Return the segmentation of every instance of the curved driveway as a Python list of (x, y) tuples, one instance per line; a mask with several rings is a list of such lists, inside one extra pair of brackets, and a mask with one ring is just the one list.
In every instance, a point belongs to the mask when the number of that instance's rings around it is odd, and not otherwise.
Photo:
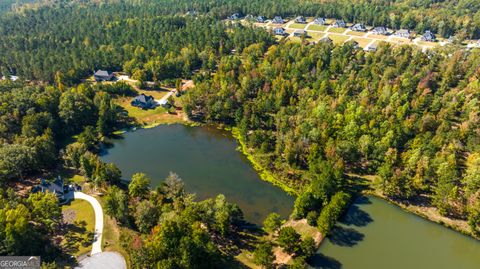
[(93, 197), (82, 192), (74, 192), (74, 199), (78, 199), (85, 200), (91, 204), (94, 210), (95, 216), (95, 224), (94, 241), (92, 245), (92, 249), (91, 254), (92, 255), (103, 252), (102, 251), (102, 247), (103, 229), (104, 224), (103, 215), (103, 210), (100, 204), (97, 199)]

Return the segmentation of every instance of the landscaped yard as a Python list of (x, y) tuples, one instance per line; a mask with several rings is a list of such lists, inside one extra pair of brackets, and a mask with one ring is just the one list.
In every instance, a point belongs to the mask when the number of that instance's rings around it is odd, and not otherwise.
[[(127, 112), (129, 116), (135, 119), (138, 124), (143, 125), (154, 125), (164, 123), (174, 123), (183, 121), (183, 118), (181, 116), (173, 114), (168, 114), (166, 109), (160, 106), (153, 109), (144, 110), (140, 108), (132, 106), (130, 102), (134, 97), (122, 97), (115, 100), (119, 105)], [(151, 95), (157, 100), (164, 96), (168, 92), (164, 91), (148, 91), (140, 90), (138, 94), (143, 93), (147, 95)], [(179, 99), (174, 97), (175, 101)]]
[(346, 33), (348, 35), (363, 37), (367, 33), (363, 32), (352, 31), (351, 30)]
[(353, 40), (357, 42), (358, 42), (359, 46), (363, 48), (364, 48), (373, 40), (371, 39), (358, 37), (355, 37), (351, 39)]
[(319, 25), (314, 24), (310, 25), (307, 29), (307, 30), (320, 31), (324, 31), (328, 28), (327, 27), (323, 25)]
[(312, 41), (317, 41), (322, 37), (324, 36), (324, 33), (312, 32), (308, 32), (308, 36), (307, 40)]
[(329, 34), (328, 37), (332, 40), (334, 44), (342, 44), (349, 38), (348, 36), (333, 34)]
[(306, 26), (306, 24), (294, 23), (290, 25), (289, 28), (300, 29), (304, 29)]
[(386, 40), (388, 37), (389, 36), (381, 35), (369, 34), (371, 35), (367, 36), (372, 38)]
[(88, 254), (91, 250), (95, 225), (95, 216), (93, 208), (87, 201), (81, 200), (74, 200), (68, 205), (62, 206), (62, 211), (64, 222), (67, 223), (67, 229), (68, 231), (62, 243), (63, 247), (67, 250), (67, 252), (77, 257), (81, 255)]
[(348, 29), (346, 28), (341, 28), (331, 27), (328, 31), (328, 32), (335, 33), (343, 33)]

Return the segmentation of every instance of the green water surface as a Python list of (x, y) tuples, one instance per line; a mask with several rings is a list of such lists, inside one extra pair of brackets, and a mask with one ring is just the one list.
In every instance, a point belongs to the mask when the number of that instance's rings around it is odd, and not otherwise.
[(183, 180), (188, 191), (196, 194), (198, 199), (212, 198), (219, 194), (224, 194), (228, 200), (239, 205), (242, 210), (247, 221), (260, 225), (270, 212), (277, 212), (286, 218), (292, 212), (294, 197), (289, 196), (279, 188), (261, 180), (258, 175), (244, 155), (236, 150), (237, 144), (235, 140), (228, 132), (209, 127), (192, 127), (181, 125), (167, 125), (149, 129), (143, 129), (132, 132), (125, 133), (122, 138), (113, 141), (113, 146), (102, 157), (103, 161), (115, 163), (121, 170), (123, 178), (128, 179), (136, 172), (145, 172), (152, 180), (152, 185), (156, 186), (167, 177), (170, 171), (177, 173)]
[(415, 215), (404, 211), (398, 207), (375, 197), (362, 197), (353, 205), (331, 234), (322, 244), (313, 262), (314, 268), (375, 269), (480, 269), (480, 242), (476, 240), (444, 227), (438, 224), (430, 222)]

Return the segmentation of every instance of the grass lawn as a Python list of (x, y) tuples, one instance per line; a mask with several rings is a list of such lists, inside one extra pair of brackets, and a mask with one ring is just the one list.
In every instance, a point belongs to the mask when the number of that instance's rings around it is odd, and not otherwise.
[(353, 31), (350, 30), (345, 34), (349, 35), (362, 37), (366, 35), (366, 33), (365, 32), (361, 32)]
[(64, 221), (68, 223), (68, 232), (62, 244), (73, 255), (78, 257), (91, 251), (91, 245), (93, 241), (93, 236), (95, 224), (95, 216), (93, 208), (87, 201), (81, 200), (73, 200), (70, 204), (62, 206), (62, 210)]
[(317, 41), (322, 37), (324, 36), (324, 33), (312, 32), (308, 32), (308, 36), (310, 37), (306, 39), (309, 41)]
[(80, 175), (73, 175), (70, 179), (69, 177), (69, 181), (73, 183), (80, 184), (84, 182), (85, 182), (85, 177), (84, 177)]
[(433, 47), (437, 46), (438, 45), (440, 44), (437, 42), (430, 42), (422, 41), (418, 41), (418, 45)]
[(388, 36), (382, 35), (377, 35), (371, 34), (367, 37), (372, 38), (384, 40), (385, 40), (389, 37)]
[(355, 37), (351, 40), (355, 40), (354, 41), (358, 42), (360, 47), (364, 48), (373, 40), (368, 38)]
[(349, 38), (348, 36), (333, 34), (329, 34), (328, 37), (332, 40), (334, 44), (342, 44)]
[(405, 38), (394, 37), (390, 40), (392, 41), (400, 44), (410, 44), (412, 43), (409, 39)]
[[(182, 122), (183, 118), (179, 115), (172, 114), (168, 114), (166, 109), (160, 106), (153, 109), (144, 110), (140, 108), (132, 106), (130, 103), (133, 97), (122, 97), (117, 99), (116, 98), (116, 103), (122, 107), (128, 114), (128, 115), (136, 120), (138, 124), (143, 125), (147, 125), (166, 124)], [(167, 93), (163, 91), (146, 91), (140, 90), (139, 93), (146, 93), (144, 94), (152, 95), (155, 99), (159, 99)], [(174, 97), (176, 105), (178, 98)]]
[(335, 33), (343, 33), (348, 29), (346, 28), (341, 28), (331, 27), (328, 31), (328, 32)]
[(300, 29), (304, 29), (306, 26), (306, 24), (294, 23), (290, 25), (289, 28)]
[(321, 25), (317, 25), (314, 24), (310, 25), (307, 29), (307, 30), (320, 31), (325, 31), (327, 28), (327, 26)]

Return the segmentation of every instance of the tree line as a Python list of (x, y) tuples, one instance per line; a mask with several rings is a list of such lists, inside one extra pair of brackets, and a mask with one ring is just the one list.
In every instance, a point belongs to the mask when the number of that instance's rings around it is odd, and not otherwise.
[(236, 127), (258, 160), (291, 186), (302, 190), (296, 202), (295, 212), (298, 217), (303, 217), (326, 206), (336, 192), (349, 189), (352, 181), (344, 177), (348, 174), (377, 175), (374, 185), (392, 198), (408, 200), (419, 195), (427, 195), (432, 203), (443, 215), (468, 219), (473, 231), (478, 231), (480, 182), (479, 161), (479, 83), (480, 50), (467, 51), (447, 49), (424, 53), (410, 46), (381, 45), (376, 53), (368, 53), (357, 49), (351, 44), (336, 46), (321, 43), (313, 46), (286, 42), (265, 49), (256, 43), (248, 47), (240, 54), (222, 57), (216, 73), (211, 77), (197, 75), (195, 79), (196, 89), (185, 96), (184, 108), (190, 117), (204, 122), (218, 122)]

